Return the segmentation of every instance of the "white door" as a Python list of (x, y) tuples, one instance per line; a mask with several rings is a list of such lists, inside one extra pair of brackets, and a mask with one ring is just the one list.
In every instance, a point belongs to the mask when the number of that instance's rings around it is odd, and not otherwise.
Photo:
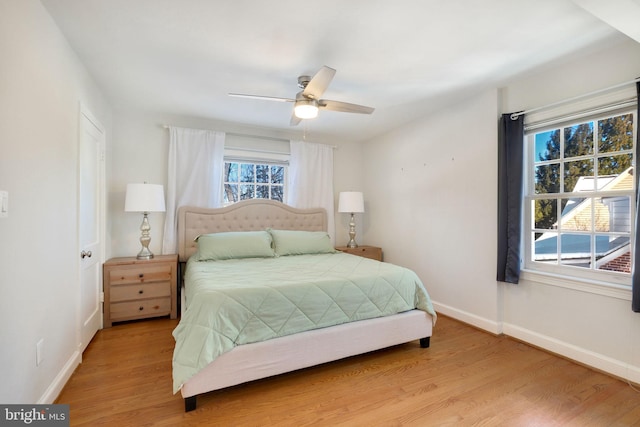
[(79, 227), (80, 288), (79, 351), (83, 352), (95, 334), (102, 324), (102, 307), (101, 303), (103, 219), (104, 151), (105, 133), (103, 128), (100, 124), (87, 109), (81, 106), (79, 144), (79, 194), (78, 205)]

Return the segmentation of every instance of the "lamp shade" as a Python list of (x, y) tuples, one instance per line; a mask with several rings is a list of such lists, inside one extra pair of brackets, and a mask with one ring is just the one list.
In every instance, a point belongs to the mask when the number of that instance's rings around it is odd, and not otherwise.
[(145, 184), (127, 184), (125, 203), (125, 212), (165, 212), (165, 203), (163, 185)]
[(340, 192), (339, 196), (338, 211), (342, 213), (364, 213), (364, 207), (363, 192)]

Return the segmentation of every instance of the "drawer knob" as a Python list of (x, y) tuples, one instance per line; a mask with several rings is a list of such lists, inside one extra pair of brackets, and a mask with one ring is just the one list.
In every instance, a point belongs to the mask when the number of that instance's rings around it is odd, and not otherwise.
[(139, 275), (139, 278), (143, 278), (144, 276), (143, 272), (142, 274), (141, 272)]
[(139, 311), (141, 311), (145, 308), (142, 306), (141, 306), (139, 307)]
[(139, 294), (143, 294), (144, 291), (143, 290), (139, 290), (138, 294), (139, 292)]

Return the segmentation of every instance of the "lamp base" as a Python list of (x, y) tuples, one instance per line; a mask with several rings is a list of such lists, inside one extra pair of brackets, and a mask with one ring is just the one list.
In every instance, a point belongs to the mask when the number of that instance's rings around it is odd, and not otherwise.
[(149, 249), (149, 244), (151, 240), (150, 235), (150, 225), (148, 221), (148, 213), (144, 211), (143, 216), (143, 220), (140, 228), (141, 232), (140, 242), (142, 247), (136, 258), (142, 260), (148, 260), (154, 257), (153, 253)]
[(137, 254), (136, 258), (142, 260), (148, 260), (154, 258), (154, 254), (149, 251), (148, 248), (144, 248)]
[(347, 245), (347, 247), (352, 248), (356, 248), (359, 246), (358, 245), (355, 241), (356, 230), (355, 229), (355, 224), (354, 213), (351, 213), (350, 221), (349, 226), (349, 235), (350, 239)]

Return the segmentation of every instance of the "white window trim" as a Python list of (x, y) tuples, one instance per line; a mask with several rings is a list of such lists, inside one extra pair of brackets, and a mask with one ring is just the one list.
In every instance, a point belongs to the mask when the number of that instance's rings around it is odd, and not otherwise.
[(622, 285), (613, 283), (567, 276), (566, 274), (557, 274), (538, 270), (522, 269), (520, 276), (520, 281), (526, 281), (551, 286), (559, 287), (587, 293), (601, 295), (627, 301), (631, 301), (632, 297), (632, 293), (630, 285)]
[(224, 153), (224, 158), (225, 162), (238, 162), (251, 163), (270, 164), (288, 166), (289, 164), (290, 154), (281, 152), (271, 151), (261, 151), (253, 149), (231, 148), (225, 148)]

